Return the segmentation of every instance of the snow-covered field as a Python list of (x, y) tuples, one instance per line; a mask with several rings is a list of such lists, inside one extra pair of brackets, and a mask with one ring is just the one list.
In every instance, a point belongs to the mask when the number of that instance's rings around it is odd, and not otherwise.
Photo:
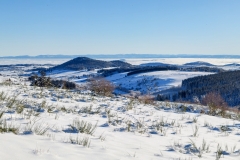
[[(127, 73), (122, 73), (113, 75), (106, 78), (111, 81), (116, 85), (120, 87), (125, 90), (132, 90), (139, 91), (143, 93), (148, 93), (155, 94), (167, 89), (174, 87), (178, 87), (184, 79), (202, 75), (213, 74), (208, 72), (194, 72), (172, 71), (154, 72), (139, 74), (134, 75), (125, 77)], [(222, 68), (228, 70), (233, 70), (240, 69), (240, 59), (228, 59), (206, 58), (201, 58), (197, 59), (191, 58), (165, 58), (153, 59), (149, 58), (147, 59), (127, 59), (123, 60), (134, 65), (159, 65), (163, 64), (182, 65), (186, 63), (195, 62), (199, 61), (206, 62), (219, 66), (216, 67)], [(75, 82), (80, 85), (84, 85), (86, 83), (87, 75), (96, 74), (98, 70), (92, 71), (72, 71), (60, 70), (56, 70), (47, 74), (53, 78), (68, 80)], [(71, 59), (49, 59), (51, 58), (45, 59), (5, 59), (0, 59), (0, 64), (50, 64), (55, 65), (63, 63)], [(17, 75), (17, 73), (23, 74), (25, 72), (20, 70), (22, 69), (18, 67), (18, 70), (3, 70), (2, 71), (0, 67), (0, 73), (6, 75), (10, 75), (14, 74)], [(101, 59), (104, 60), (114, 60), (112, 59)], [(234, 65), (224, 66), (228, 64), (232, 64)], [(46, 65), (47, 68), (50, 65)], [(27, 70), (24, 68), (21, 70)], [(31, 72), (27, 72), (28, 75)], [(34, 67), (29, 67), (30, 69)]]
[[(60, 89), (31, 87), (19, 74), (27, 73), (26, 70), (32, 67), (15, 70), (11, 69), (0, 70), (0, 159), (102, 159), (178, 159), (213, 159), (217, 159), (218, 152), (221, 159), (230, 159), (235, 160), (240, 159), (240, 124), (239, 117), (234, 116), (230, 119), (200, 114), (200, 110), (207, 110), (206, 106), (165, 102), (158, 102), (153, 105), (140, 103), (137, 99), (130, 99), (122, 96), (116, 97), (104, 97), (87, 95), (76, 91), (69, 91)], [(206, 72), (161, 71), (138, 74), (126, 77), (126, 73), (120, 73), (106, 78), (117, 85), (131, 89), (137, 87), (144, 92), (161, 90), (180, 85), (182, 80), (187, 78), (201, 75), (212, 74)], [(84, 79), (82, 75), (93, 74), (97, 71), (88, 72), (84, 71), (55, 71), (50, 73), (53, 78), (69, 79), (81, 84)], [(154, 60), (136, 60), (130, 59), (126, 61), (134, 64), (153, 63), (157, 62), (173, 64), (182, 64), (195, 61), (197, 60), (168, 59)], [(65, 62), (60, 60), (35, 61), (31, 60), (19, 61), (16, 60), (10, 61), (0, 59), (1, 64), (59, 64)], [(225, 60), (221, 59), (212, 61), (202, 60), (213, 64), (219, 64), (240, 63), (236, 60)]]
[[(71, 81), (73, 81), (77, 83), (80, 83), (82, 79), (86, 79), (82, 77), (84, 77), (84, 75), (96, 74), (97, 72), (97, 70), (91, 71), (77, 71), (61, 70), (57, 70), (50, 73), (47, 73), (47, 77), (48, 76), (52, 78), (63, 79), (71, 79)], [(81, 77), (81, 79), (76, 78), (78, 77)]]
[[(182, 80), (193, 77), (205, 75), (214, 74), (215, 73), (207, 72), (197, 72), (177, 71), (155, 71), (157, 72), (152, 72), (137, 74), (129, 76), (127, 76), (127, 73), (120, 73), (112, 75), (108, 77), (105, 78), (110, 81), (115, 85), (120, 86), (129, 90), (137, 90), (141, 92), (142, 93), (154, 93), (174, 87), (180, 86), (182, 82)], [(63, 79), (73, 81), (78, 84), (83, 86), (86, 82), (87, 77), (83, 75), (97, 74), (97, 71), (63, 71), (65, 70), (59, 71), (58, 70), (49, 73), (46, 75), (52, 78)]]
[(51, 88), (41, 88), (28, 86), (28, 82), (25, 82), (17, 77), (11, 79), (14, 83), (6, 81), (9, 78), (0, 76), (0, 143), (0, 157), (5, 160), (20, 159), (82, 159), (107, 159), (111, 160), (116, 159), (137, 159), (141, 160), (160, 159), (200, 159), (198, 158), (213, 160), (217, 159), (236, 160), (240, 159), (240, 124), (239, 117), (234, 116), (230, 119), (200, 114), (200, 110), (207, 110), (207, 107), (196, 105), (165, 102), (159, 102), (153, 105), (144, 104), (135, 99), (131, 99), (124, 97), (105, 97), (86, 95), (77, 92)]
[(117, 86), (120, 86), (126, 88), (130, 90), (137, 90), (141, 92), (142, 93), (154, 93), (174, 87), (180, 86), (182, 82), (182, 80), (193, 77), (211, 74), (213, 74), (214, 73), (206, 72), (196, 72), (176, 71), (155, 71), (157, 72), (152, 72), (137, 74), (129, 76), (126, 76), (127, 73), (124, 73), (116, 74), (105, 78), (108, 80), (112, 82)]

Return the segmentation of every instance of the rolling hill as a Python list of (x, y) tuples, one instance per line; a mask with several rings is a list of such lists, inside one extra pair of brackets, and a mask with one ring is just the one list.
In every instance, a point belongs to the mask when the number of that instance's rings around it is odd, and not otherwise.
[(119, 61), (121, 60), (107, 61), (97, 60), (85, 57), (77, 57), (79, 58), (75, 58), (60, 65), (56, 66), (50, 69), (54, 70), (58, 69), (71, 70), (87, 70), (98, 69), (112, 67), (118, 67), (127, 68), (133, 66), (130, 64), (125, 62)]

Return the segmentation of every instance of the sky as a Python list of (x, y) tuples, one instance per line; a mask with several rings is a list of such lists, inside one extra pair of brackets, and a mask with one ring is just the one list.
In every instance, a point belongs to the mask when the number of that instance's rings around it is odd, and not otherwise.
[(240, 0), (37, 0), (0, 0), (0, 56), (32, 55), (53, 54), (77, 55), (86, 54), (129, 54), (133, 53), (140, 54), (231, 54), (240, 55)]

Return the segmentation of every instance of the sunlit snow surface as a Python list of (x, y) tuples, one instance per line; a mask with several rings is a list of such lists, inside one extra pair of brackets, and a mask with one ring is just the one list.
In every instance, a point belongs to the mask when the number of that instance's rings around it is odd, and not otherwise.
[[(201, 148), (204, 140), (210, 149), (203, 151), (200, 159), (216, 160), (216, 153), (221, 146), (224, 156), (220, 159), (227, 160), (240, 160), (240, 121), (202, 114), (199, 114), (200, 110), (207, 110), (207, 106), (202, 106), (191, 104), (183, 104), (192, 110), (188, 112), (182, 112), (179, 108), (182, 104), (165, 102), (159, 102), (155, 105), (145, 105), (121, 96), (117, 97), (99, 97), (58, 89), (32, 87), (13, 71), (5, 71), (4, 75), (0, 75), (0, 83), (4, 82), (10, 78), (14, 84), (10, 85), (6, 84), (0, 84), (0, 93), (4, 92), (9, 98), (4, 99), (0, 98), (0, 112), (4, 112), (2, 118), (10, 126), (20, 127), (18, 135), (11, 133), (0, 133), (0, 159), (7, 160), (17, 159), (22, 160), (34, 159), (39, 160), (45, 159), (52, 160), (87, 160), (91, 159), (108, 160), (126, 160), (130, 159), (145, 160), (174, 160), (178, 159), (189, 160), (199, 159), (199, 152), (193, 147), (194, 142), (197, 148)], [(138, 87), (136, 82), (144, 80), (145, 84), (139, 87), (146, 88), (155, 77), (161, 90), (165, 87), (179, 85), (182, 79), (194, 76), (203, 75), (209, 73), (195, 72), (168, 71), (164, 72), (152, 72), (125, 77), (126, 72), (106, 78), (116, 83), (131, 81), (128, 83), (123, 83), (123, 85), (130, 85)], [(85, 134), (71, 131), (71, 126), (75, 118), (98, 125), (96, 130), (92, 136)], [(9, 100), (16, 96), (19, 101), (27, 104), (21, 114), (16, 112), (16, 106), (9, 107)], [(83, 71), (59, 71), (59, 73), (52, 73), (52, 76), (56, 78), (70, 77), (86, 73)], [(88, 137), (91, 143), (89, 148), (75, 144), (71, 144), (70, 138), (75, 138), (77, 137), (81, 138)], [(45, 135), (38, 135), (33, 132), (25, 132), (42, 125), (49, 127)], [(22, 61), (11, 61), (7, 64), (19, 64), (30, 63), (30, 60)], [(41, 62), (43, 64), (49, 63), (56, 64), (63, 63), (58, 60), (49, 60)], [(180, 63), (199, 61), (199, 60), (184, 61), (176, 59), (174, 63)], [(47, 105), (38, 110), (40, 105), (45, 101)], [(226, 61), (225, 64), (238, 62), (236, 59), (231, 61)], [(89, 111), (90, 106), (92, 111), (100, 110), (94, 114)], [(193, 134), (197, 127), (199, 129), (195, 137)], [(31, 61), (31, 63), (41, 63), (40, 61)], [(227, 132), (222, 130), (223, 127), (227, 128)], [(139, 60), (135, 63), (142, 64)], [(159, 61), (166, 63), (171, 63), (169, 62)], [(160, 128), (155, 126), (159, 124)]]
[[(139, 74), (134, 75), (125, 77), (127, 73), (122, 73), (113, 75), (106, 78), (111, 81), (116, 85), (125, 88), (129, 90), (138, 90), (144, 93), (156, 93), (160, 91), (181, 85), (182, 80), (192, 77), (204, 75), (213, 74), (206, 72), (193, 72), (171, 71), (164, 72), (154, 72)], [(240, 69), (240, 66), (235, 65), (233, 64), (240, 64), (240, 59), (225, 59), (201, 58), (197, 59), (191, 58), (149, 58), (147, 59), (121, 59), (124, 61), (134, 65), (166, 65), (170, 64), (173, 65), (182, 65), (187, 63), (200, 61), (203, 62), (207, 62), (218, 66), (216, 67), (222, 68), (227, 70), (231, 70)], [(87, 78), (83, 75), (96, 74), (98, 71), (72, 71), (60, 70), (56, 70), (51, 73), (47, 75), (53, 78), (68, 80), (73, 81), (79, 84), (85, 84)], [(71, 59), (54, 59), (49, 58), (45, 59), (0, 59), (0, 65), (9, 64), (50, 64), (57, 65), (63, 63)], [(12, 74), (7, 71), (1, 71), (1, 73), (8, 74)], [(103, 60), (109, 61), (115, 59), (100, 59)], [(232, 64), (234, 65), (223, 66), (228, 64)]]
[[(0, 133), (0, 156), (2, 160), (23, 159), (34, 159), (63, 160), (67, 159), (76, 160), (87, 160), (91, 159), (110, 160), (128, 159), (149, 160), (156, 160), (161, 159), (165, 160), (174, 159), (198, 159), (199, 153), (194, 147), (193, 142), (197, 148), (202, 147), (203, 139), (210, 148), (201, 154), (202, 159), (215, 160), (219, 145), (224, 152), (224, 160), (238, 160), (240, 157), (240, 121), (205, 115), (199, 113), (201, 109), (205, 110), (207, 107), (189, 104), (183, 104), (192, 110), (188, 112), (181, 112), (178, 108), (182, 104), (165, 102), (159, 102), (155, 105), (146, 105), (142, 104), (137, 101), (131, 102), (130, 99), (123, 97), (99, 97), (81, 94), (64, 90), (57, 89), (32, 87), (25, 85), (23, 81), (19, 81), (16, 77), (16, 83), (11, 85), (0, 85), (0, 91), (12, 98), (17, 95), (17, 99), (27, 104), (22, 113), (17, 113), (15, 106), (7, 107), (10, 99), (1, 100), (0, 111), (5, 111), (1, 119), (6, 121), (9, 126), (14, 126), (19, 127), (19, 131), (18, 135), (11, 133)], [(93, 135), (78, 133), (70, 128), (75, 118), (98, 125)], [(89, 148), (81, 145), (71, 143), (71, 138), (77, 138), (81, 139), (87, 137), (91, 142)], [(33, 128), (42, 128), (49, 127), (44, 135), (37, 135)], [(227, 127), (227, 131), (221, 131), (222, 126)], [(106, 111), (109, 112), (111, 117), (109, 121)], [(198, 129), (196, 136), (193, 135), (197, 127)], [(40, 105), (46, 100), (46, 106)], [(97, 110), (100, 112), (90, 113)], [(132, 109), (127, 109), (131, 105)], [(1, 75), (0, 79), (4, 79)]]
[(161, 91), (165, 89), (168, 89), (172, 87), (180, 86), (182, 82), (182, 80), (193, 77), (212, 74), (214, 73), (204, 72), (196, 72), (176, 71), (158, 71), (156, 72), (152, 72), (144, 73), (128, 76), (126, 76), (126, 73), (115, 74), (106, 78), (115, 84), (115, 85), (123, 87), (129, 89), (141, 91), (143, 93), (155, 93)]

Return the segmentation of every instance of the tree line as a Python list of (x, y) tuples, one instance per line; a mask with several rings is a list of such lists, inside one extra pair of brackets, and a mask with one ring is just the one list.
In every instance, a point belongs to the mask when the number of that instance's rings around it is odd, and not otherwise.
[(202, 99), (203, 96), (209, 93), (214, 92), (220, 94), (230, 107), (231, 106), (235, 106), (240, 105), (240, 71), (228, 71), (226, 72), (222, 72), (217, 74), (201, 76), (190, 78), (182, 81), (182, 90), (177, 93), (179, 94), (174, 95), (175, 97), (173, 98), (177, 99), (181, 99), (186, 100), (193, 99), (193, 97), (198, 97), (196, 98)]

